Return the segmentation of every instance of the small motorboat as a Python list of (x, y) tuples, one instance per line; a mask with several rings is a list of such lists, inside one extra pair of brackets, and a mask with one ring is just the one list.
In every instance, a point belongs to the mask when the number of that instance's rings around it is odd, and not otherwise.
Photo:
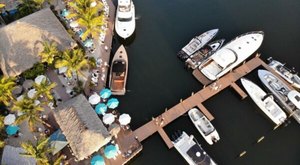
[(292, 69), (290, 69), (280, 62), (275, 60), (271, 57), (269, 58), (268, 59), (269, 63), (268, 65), (277, 73), (288, 82), (293, 86), (296, 88), (300, 89), (300, 78), (296, 72), (295, 72), (294, 68)]
[(128, 57), (125, 49), (123, 45), (121, 45), (116, 52), (113, 57), (111, 65), (110, 72), (109, 86), (111, 90), (113, 95), (124, 95), (126, 92), (126, 85), (128, 70)]
[(193, 123), (205, 140), (211, 145), (215, 142), (216, 142), (221, 139), (220, 138), (218, 133), (214, 127), (204, 114), (203, 114), (196, 108), (191, 108), (193, 109), (189, 110), (188, 114)]
[(193, 135), (188, 135), (183, 131), (177, 131), (173, 137), (174, 140), (171, 142), (175, 145), (174, 146), (176, 149), (188, 163), (190, 165), (217, 165), (215, 162), (204, 150), (194, 137)]
[(280, 79), (276, 76), (270, 72), (266, 70), (258, 70), (258, 75), (260, 79), (264, 85), (273, 95), (277, 101), (283, 108), (286, 111), (293, 116), (293, 117), (300, 125), (300, 93), (292, 89), (288, 86)]
[(179, 51), (177, 55), (182, 61), (186, 61), (189, 57), (197, 51), (204, 46), (215, 37), (219, 30), (217, 29), (212, 29), (214, 30), (210, 30), (200, 35), (195, 37), (185, 46)]
[(221, 39), (212, 42), (208, 44), (193, 54), (185, 61), (185, 63), (189, 69), (190, 68), (195, 69), (200, 66), (215, 52), (219, 49), (220, 49), (223, 44), (225, 40), (226, 39)]
[(241, 78), (241, 80), (242, 84), (252, 99), (263, 112), (277, 125), (281, 125), (287, 118), (286, 114), (284, 112), (277, 104), (274, 100), (273, 96), (269, 94), (267, 94), (258, 86), (249, 80), (244, 78)]

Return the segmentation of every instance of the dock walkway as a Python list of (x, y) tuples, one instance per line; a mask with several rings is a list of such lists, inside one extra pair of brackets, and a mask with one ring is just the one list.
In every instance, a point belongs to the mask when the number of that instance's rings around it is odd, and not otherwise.
[(157, 117), (153, 119), (144, 125), (140, 127), (133, 132), (136, 138), (141, 142), (153, 134), (157, 132), (161, 135), (162, 138), (165, 142), (168, 148), (172, 148), (173, 144), (163, 129), (164, 127), (184, 114), (190, 109), (194, 107), (198, 107), (206, 117), (210, 120), (214, 119), (213, 115), (203, 106), (203, 102), (204, 102), (218, 93), (227, 87), (231, 87), (240, 95), (242, 99), (248, 96), (235, 82), (258, 67), (262, 66), (273, 73), (275, 72), (259, 58), (259, 53), (255, 57), (244, 63), (221, 78), (214, 82), (210, 82), (206, 79), (204, 79), (200, 72), (193, 74), (197, 80), (204, 84), (204, 88), (199, 91), (184, 100), (181, 100), (178, 104), (167, 110)]

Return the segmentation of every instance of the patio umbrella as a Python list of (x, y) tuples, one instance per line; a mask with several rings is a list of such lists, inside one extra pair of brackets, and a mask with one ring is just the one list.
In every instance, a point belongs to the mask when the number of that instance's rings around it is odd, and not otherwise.
[(73, 21), (70, 23), (70, 27), (75, 28), (76, 26), (77, 28), (79, 24), (75, 21)]
[(97, 94), (96, 93), (92, 94), (89, 98), (89, 100), (90, 104), (95, 105), (99, 103), (100, 101), (100, 96)]
[(93, 40), (92, 39), (88, 39), (86, 40), (85, 40), (83, 44), (84, 44), (85, 47), (92, 47), (93, 43)]
[(17, 101), (19, 101), (23, 100), (24, 96), (25, 95), (19, 95), (21, 96), (17, 97)]
[(63, 9), (62, 14), (60, 15), (64, 16), (64, 17), (69, 15), (69, 11), (67, 9)]
[(52, 154), (54, 155), (64, 148), (68, 143), (65, 136), (62, 133), (60, 129), (58, 129), (58, 130), (54, 132), (54, 133), (50, 135), (49, 142), (52, 149), (53, 147)]
[(28, 91), (27, 96), (30, 98), (34, 98), (34, 97), (37, 92), (35, 89), (32, 89)]
[(59, 74), (65, 73), (66, 72), (68, 67), (64, 66), (65, 67), (60, 67), (58, 70)]
[(10, 125), (6, 127), (6, 133), (9, 135), (13, 135), (17, 133), (17, 132), (20, 128), (18, 126)]
[(131, 118), (129, 114), (122, 114), (121, 116), (120, 114), (119, 121), (121, 125), (126, 125), (130, 123), (131, 122)]
[(119, 103), (118, 99), (114, 98), (112, 98), (108, 100), (107, 104), (108, 108), (115, 109), (119, 104)]
[(106, 99), (110, 97), (111, 95), (112, 94), (110, 89), (105, 88), (101, 90), (100, 93), (100, 97), (104, 99)]
[(13, 89), (12, 94), (16, 96), (17, 96), (22, 93), (23, 89), (22, 86), (18, 85), (20, 86), (17, 86)]
[(93, 156), (93, 158), (91, 160), (91, 165), (105, 165), (104, 158), (103, 157), (99, 155), (97, 155)]
[(40, 84), (45, 78), (46, 80), (46, 76), (42, 75), (40, 75), (35, 78), (35, 82), (36, 84)]
[(115, 116), (113, 114), (109, 113), (105, 114), (104, 113), (102, 120), (103, 118), (103, 123), (108, 125), (112, 124), (115, 120)]
[(114, 145), (109, 145), (105, 147), (104, 151), (105, 157), (107, 157), (109, 159), (116, 157), (118, 154), (118, 150), (116, 146)]
[(96, 105), (95, 110), (97, 114), (104, 114), (107, 110), (107, 108), (106, 104), (102, 103), (100, 103)]
[(14, 114), (10, 114), (6, 116), (5, 116), (4, 120), (4, 124), (6, 125), (10, 125), (14, 123), (16, 119), (16, 116)]
[(93, 1), (90, 5), (90, 7), (95, 7), (97, 5), (96, 1)]

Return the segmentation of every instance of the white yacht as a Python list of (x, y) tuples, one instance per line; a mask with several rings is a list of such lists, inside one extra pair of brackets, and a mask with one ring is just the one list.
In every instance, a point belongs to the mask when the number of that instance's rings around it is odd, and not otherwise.
[[(300, 99), (300, 93), (290, 88), (280, 79), (270, 72), (266, 70), (258, 70), (258, 75), (259, 77), (262, 82), (266, 87), (273, 95), (276, 99), (277, 101), (283, 108), (285, 110), (290, 114), (292, 114), (296, 121), (300, 124), (300, 107), (299, 103)], [(296, 107), (298, 103), (299, 107)], [(297, 100), (298, 97), (298, 102)]]
[(251, 55), (259, 48), (262, 43), (264, 37), (264, 33), (261, 31), (253, 31), (255, 32), (250, 32), (239, 36), (228, 43), (212, 55), (209, 60), (208, 60), (200, 67), (199, 68), (204, 75), (209, 79), (213, 81), (222, 76), (241, 63), (245, 60)]
[(183, 131), (184, 132), (179, 132), (179, 133), (175, 135), (173, 143), (176, 149), (183, 157), (188, 163), (190, 165), (216, 165), (216, 164), (212, 158), (203, 150), (201, 146), (196, 140), (193, 135), (189, 136)]
[(205, 46), (199, 50), (197, 51), (188, 58), (185, 62), (186, 66), (190, 68), (195, 69), (205, 62), (211, 55), (219, 49), (220, 49), (223, 44), (225, 40), (226, 39), (221, 39), (219, 40), (214, 41), (210, 43), (209, 43)]
[(188, 58), (190, 56), (204, 46), (211, 40), (215, 37), (219, 30), (217, 29), (212, 29), (214, 30), (210, 30), (200, 35), (195, 37), (185, 46), (179, 51), (177, 55), (182, 61), (186, 61)]
[(207, 143), (211, 145), (215, 142), (216, 142), (221, 139), (220, 138), (218, 133), (214, 127), (211, 123), (207, 118), (207, 117), (200, 112), (199, 109), (195, 108), (191, 108), (193, 109), (189, 110), (188, 114), (193, 123), (203, 137), (207, 142)]
[(287, 117), (283, 110), (278, 106), (274, 100), (272, 95), (266, 94), (262, 89), (252, 82), (251, 81), (244, 78), (241, 78), (241, 80), (242, 84), (252, 99), (263, 112), (277, 125), (279, 125), (283, 123), (286, 119)]
[(295, 72), (293, 68), (292, 70), (286, 67), (284, 63), (283, 65), (281, 62), (271, 59), (273, 58), (271, 57), (267, 59), (271, 62), (268, 65), (273, 69), (274, 69), (276, 73), (277, 73), (287, 81), (293, 86), (296, 88), (300, 89), (300, 79), (296, 72)]
[(118, 4), (116, 13), (115, 26), (116, 31), (119, 36), (125, 39), (129, 37), (134, 33), (136, 24), (135, 21), (135, 8), (133, 2), (130, 0), (118, 0)]

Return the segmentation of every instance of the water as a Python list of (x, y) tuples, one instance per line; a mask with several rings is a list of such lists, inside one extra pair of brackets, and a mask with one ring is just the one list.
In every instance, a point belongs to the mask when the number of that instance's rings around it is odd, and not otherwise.
[[(299, 43), (300, 35), (300, 1), (294, 0), (285, 1), (273, 0), (248, 1), (244, 0), (237, 1), (229, 0), (225, 1), (219, 0), (204, 1), (200, 0), (144, 0), (142, 1), (134, 1), (136, 7), (137, 25), (135, 36), (127, 42), (118, 41), (126, 45), (129, 57), (129, 75), (126, 96), (120, 97), (120, 112), (128, 113), (133, 117), (131, 127), (135, 129), (149, 121), (152, 116), (156, 116), (163, 112), (166, 107), (171, 107), (179, 102), (180, 98), (185, 98), (202, 87), (190, 73), (183, 68), (183, 63), (176, 57), (176, 53), (194, 36), (210, 29), (217, 28), (221, 29), (216, 39), (225, 38), (227, 42), (239, 35), (248, 31), (261, 30), (265, 32), (265, 38), (260, 50), (263, 59), (273, 56), (274, 58), (286, 63), (290, 66), (294, 66), (300, 71), (299, 59), (298, 55), (300, 51)], [(221, 138), (220, 142), (212, 146), (207, 144), (193, 125), (188, 116), (183, 116), (165, 128), (169, 136), (176, 129), (184, 130), (189, 134), (194, 134), (203, 147), (214, 159), (220, 165), (263, 165), (268, 164), (277, 165), (281, 164), (290, 165), (300, 165), (300, 139), (300, 125), (291, 119), (291, 124), (273, 131), (273, 124), (249, 98), (241, 101), (239, 96), (229, 88), (204, 103), (207, 108), (216, 118), (213, 122), (219, 133)], [(129, 164), (135, 165), (152, 165), (187, 164), (175, 149), (168, 149), (157, 133), (143, 142), (144, 149), (141, 154)], [(256, 72), (246, 77), (258, 82)], [(242, 158), (236, 157), (245, 149), (248, 153)], [(254, 143), (262, 136), (266, 137), (260, 144)]]

